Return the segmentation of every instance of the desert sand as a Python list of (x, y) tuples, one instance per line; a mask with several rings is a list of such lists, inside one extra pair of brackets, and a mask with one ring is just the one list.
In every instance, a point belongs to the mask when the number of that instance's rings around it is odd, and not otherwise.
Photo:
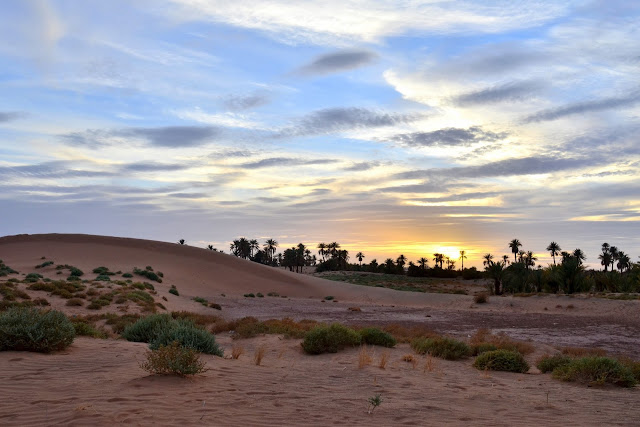
[[(270, 335), (236, 341), (226, 332), (215, 337), (225, 350), (225, 358), (202, 355), (210, 371), (192, 378), (151, 376), (139, 367), (148, 345), (113, 339), (78, 338), (66, 351), (50, 354), (0, 352), (0, 425), (193, 425), (327, 425), (331, 424), (360, 425), (637, 425), (640, 418), (637, 388), (588, 387), (559, 382), (533, 368), (526, 374), (480, 372), (472, 367), (472, 359), (452, 362), (415, 355), (415, 363), (401, 360), (413, 352), (407, 343), (392, 349), (370, 347), (371, 365), (358, 367), (359, 348), (317, 356), (304, 355), (299, 340)], [(163, 283), (153, 284), (167, 311), (184, 310), (234, 319), (250, 315), (262, 319), (290, 317), (356, 325), (404, 324), (426, 326), (437, 332), (465, 338), (482, 326), (531, 343), (537, 351), (527, 356), (529, 363), (560, 346), (600, 347), (612, 353), (636, 356), (640, 338), (639, 301), (622, 301), (576, 296), (491, 297), (488, 304), (475, 304), (471, 295), (402, 292), (329, 281), (265, 266), (207, 250), (177, 244), (110, 237), (50, 234), (0, 237), (0, 259), (23, 275), (34, 271), (56, 280), (55, 265), (35, 270), (43, 258), (82, 269), (90, 280), (93, 267), (104, 266), (124, 272), (149, 265), (165, 274)], [(67, 307), (64, 299), (31, 290), (32, 296), (46, 297), (52, 307), (72, 316), (97, 313), (84, 307)], [(367, 399), (379, 393), (384, 401), (372, 414), (367, 414)], [(191, 298), (202, 297), (220, 304), (222, 311), (202, 306)], [(139, 307), (112, 305), (99, 311), (135, 312)], [(254, 350), (261, 346), (267, 351), (260, 367), (254, 363)], [(229, 357), (232, 345), (242, 346), (245, 352), (237, 361)], [(278, 293), (279, 297), (243, 298), (247, 292)], [(383, 370), (378, 364), (383, 353), (390, 359)], [(168, 292), (172, 284), (181, 292), (179, 297)], [(330, 294), (339, 302), (321, 301)], [(347, 309), (356, 306), (362, 310), (358, 312)]]

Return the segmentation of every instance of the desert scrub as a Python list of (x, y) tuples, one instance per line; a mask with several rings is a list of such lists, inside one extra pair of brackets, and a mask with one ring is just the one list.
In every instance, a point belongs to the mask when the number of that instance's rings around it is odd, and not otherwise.
[(134, 268), (134, 273), (141, 276), (145, 277), (153, 281), (155, 281), (159, 283), (162, 283), (162, 279), (158, 274), (157, 275), (149, 265), (145, 270)]
[(474, 301), (476, 304), (480, 304), (487, 303), (488, 301), (488, 297), (487, 293), (483, 292), (484, 293), (480, 293), (474, 296)]
[(516, 351), (502, 350), (495, 350), (482, 353), (481, 355), (476, 358), (473, 366), (480, 370), (486, 370), (501, 371), (525, 373), (529, 370), (529, 366), (522, 355)]
[(30, 273), (25, 276), (24, 282), (30, 283), (34, 283), (39, 281), (39, 280), (43, 278), (43, 276), (37, 273)]
[(75, 332), (76, 336), (85, 336), (93, 338), (105, 339), (109, 337), (107, 335), (105, 332), (98, 329), (91, 323), (83, 319), (73, 319), (72, 322)]
[(391, 348), (395, 346), (397, 342), (395, 338), (392, 335), (377, 328), (364, 328), (359, 331), (363, 344), (366, 344), (387, 347)]
[(0, 277), (9, 275), (10, 274), (18, 274), (18, 271), (15, 270), (5, 264), (4, 263), (1, 259), (0, 261)]
[(72, 298), (68, 300), (67, 299), (66, 306), (83, 306), (84, 304), (82, 299), (78, 298)]
[(216, 342), (214, 335), (198, 327), (192, 323), (187, 321), (173, 321), (167, 329), (161, 330), (157, 337), (150, 343), (150, 348), (154, 350), (167, 345), (177, 342), (180, 346), (198, 351), (206, 354), (210, 354), (222, 357), (223, 352)]
[(468, 357), (471, 353), (471, 348), (466, 343), (447, 337), (434, 337), (430, 338), (417, 338), (411, 342), (411, 346), (418, 354), (429, 354), (432, 356), (449, 360), (456, 360)]
[(35, 266), (36, 269), (44, 268), (48, 266), (52, 265), (55, 263), (52, 261), (46, 261), (40, 264)]
[(177, 289), (174, 285), (172, 285), (168, 292), (174, 295), (179, 296), (179, 293)]
[(574, 359), (572, 357), (562, 354), (557, 354), (552, 356), (546, 355), (539, 359), (536, 364), (536, 367), (543, 373), (551, 372), (557, 368), (557, 367), (571, 363)]
[(16, 307), (0, 313), (0, 351), (13, 350), (19, 351), (50, 352), (65, 349), (74, 341), (75, 331), (71, 321), (60, 311), (43, 311), (34, 308)]
[(529, 343), (515, 340), (504, 334), (493, 334), (489, 329), (481, 328), (471, 337), (470, 342), (473, 355), (479, 354), (485, 351), (499, 349), (504, 350), (515, 351), (525, 355), (532, 353), (534, 351), (534, 347)]
[(340, 324), (335, 323), (329, 326), (321, 326), (313, 329), (306, 333), (302, 345), (303, 350), (308, 354), (335, 353), (339, 350), (348, 347), (352, 347), (360, 345), (361, 341), (360, 335), (355, 331)]
[(122, 337), (128, 341), (149, 343), (158, 337), (162, 330), (169, 328), (174, 321), (170, 315), (166, 314), (154, 314), (139, 319), (134, 323), (125, 327), (122, 333)]
[(2, 295), (5, 301), (15, 301), (17, 298), (29, 300), (31, 299), (29, 295), (23, 291), (16, 288), (15, 284), (11, 283), (2, 283), (0, 286), (0, 295)]
[(592, 385), (602, 385), (607, 383), (623, 387), (633, 387), (636, 383), (632, 370), (618, 361), (612, 358), (596, 356), (590, 356), (573, 360), (569, 363), (556, 367), (552, 373), (553, 377), (560, 380)]
[(208, 300), (205, 299), (201, 297), (196, 297), (192, 298), (194, 301), (199, 303), (205, 306), (209, 305), (208, 304)]
[(174, 342), (166, 346), (161, 346), (153, 351), (148, 351), (146, 355), (146, 361), (141, 363), (140, 366), (144, 370), (153, 374), (166, 375), (174, 375), (185, 376), (198, 374), (206, 371), (205, 364), (200, 358), (199, 354), (194, 349), (182, 347), (178, 342)]

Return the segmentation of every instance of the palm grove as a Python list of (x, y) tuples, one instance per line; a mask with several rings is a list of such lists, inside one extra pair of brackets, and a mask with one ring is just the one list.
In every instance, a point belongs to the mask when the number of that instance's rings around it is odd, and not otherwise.
[[(536, 264), (538, 258), (533, 251), (523, 249), (523, 244), (516, 238), (507, 243), (511, 254), (498, 257), (488, 253), (483, 256), (484, 271), (478, 271), (475, 267), (464, 268), (464, 260), (468, 258), (465, 250), (460, 251), (457, 260), (436, 252), (430, 257), (421, 257), (414, 263), (401, 254), (396, 259), (388, 258), (381, 263), (374, 259), (367, 263), (362, 263), (366, 256), (362, 251), (355, 255), (356, 263), (349, 263), (350, 255), (338, 242), (320, 243), (316, 246), (317, 256), (311, 248), (302, 243), (276, 254), (279, 243), (273, 239), (268, 239), (261, 246), (257, 240), (242, 237), (231, 242), (230, 249), (232, 255), (274, 267), (285, 267), (292, 271), (302, 271), (303, 267), (315, 267), (316, 272), (344, 270), (422, 277), (454, 278), (460, 276), (465, 279), (475, 279), (486, 278), (492, 280), (491, 290), (493, 294), (545, 292), (553, 293), (598, 292), (640, 292), (640, 264), (631, 262), (631, 257), (614, 246), (603, 243), (598, 258), (603, 269), (599, 271), (587, 270), (584, 265), (587, 256), (579, 247), (570, 252), (562, 250), (558, 243), (552, 242), (545, 248), (554, 262), (544, 267)], [(456, 270), (456, 262), (460, 260), (460, 269)], [(213, 246), (209, 245), (208, 249), (218, 251)], [(430, 260), (435, 264), (429, 268)]]

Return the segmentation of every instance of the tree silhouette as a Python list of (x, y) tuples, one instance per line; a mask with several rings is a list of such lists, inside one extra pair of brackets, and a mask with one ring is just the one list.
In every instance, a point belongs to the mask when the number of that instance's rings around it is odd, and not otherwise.
[(586, 260), (586, 256), (582, 250), (578, 248), (576, 248), (573, 252), (573, 256), (577, 259), (578, 265), (582, 265), (584, 260)]
[(212, 251), (213, 251), (214, 248), (213, 245), (208, 245), (207, 248)]
[(360, 265), (360, 268), (362, 265), (362, 261), (365, 257), (365, 256), (362, 252), (358, 252), (356, 255), (356, 257), (359, 261)]
[(508, 265), (510, 261), (509, 260), (509, 256), (507, 255), (503, 255), (502, 257), (504, 266)]
[(443, 254), (437, 253), (432, 254), (434, 255), (433, 261), (440, 266), (441, 270), (443, 268), (444, 256)]
[(418, 264), (419, 264), (421, 269), (425, 271), (428, 263), (428, 261), (426, 258), (422, 257), (418, 260)]
[(490, 278), (494, 280), (494, 291), (495, 295), (499, 295), (502, 293), (501, 286), (505, 273), (504, 264), (501, 262), (497, 262), (489, 261), (488, 265), (485, 267), (485, 271), (486, 271)]
[(519, 251), (519, 247), (523, 246), (522, 245), (522, 244), (518, 239), (514, 239), (509, 243), (509, 247), (510, 247), (512, 252), (514, 255), (514, 262), (517, 262), (516, 255), (517, 255)]
[(483, 256), (483, 265), (485, 266), (489, 264), (493, 259), (494, 258), (492, 254), (488, 253)]
[(322, 258), (323, 263), (325, 260), (325, 256), (327, 253), (327, 251), (326, 251), (328, 247), (327, 244), (323, 243), (319, 243), (317, 246), (318, 250), (319, 249), (318, 253)]
[(185, 239), (181, 239), (177, 242), (181, 245), (184, 245), (185, 243)]
[(559, 245), (555, 242), (553, 241), (547, 246), (546, 250), (549, 251), (553, 259), (554, 265), (556, 265), (556, 261), (555, 257), (560, 254), (561, 249)]
[(618, 250), (616, 246), (610, 246), (609, 250), (610, 256), (611, 254), (611, 259), (610, 264), (611, 262), (611, 268), (613, 272), (615, 263), (618, 259)]
[(273, 260), (273, 256), (275, 253), (278, 243), (275, 239), (268, 239), (265, 243), (264, 245), (264, 249), (267, 254), (269, 261), (272, 262)]
[(460, 255), (459, 259), (461, 260), (461, 270), (464, 270), (464, 259), (466, 259), (467, 258), (465, 250), (460, 250)]
[(402, 254), (397, 258), (396, 263), (396, 265), (402, 269), (406, 263), (407, 258)]
[(534, 256), (533, 252), (532, 251), (528, 251), (525, 256), (525, 264), (527, 269), (530, 267), (534, 267), (535, 265), (535, 260), (536, 262), (538, 258)]

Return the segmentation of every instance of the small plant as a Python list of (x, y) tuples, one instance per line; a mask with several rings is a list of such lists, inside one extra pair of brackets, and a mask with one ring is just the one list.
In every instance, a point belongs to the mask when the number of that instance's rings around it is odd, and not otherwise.
[(359, 352), (358, 359), (358, 368), (361, 369), (366, 366), (370, 365), (372, 361), (372, 357), (370, 355), (366, 346), (367, 345), (362, 345)]
[(205, 299), (201, 297), (194, 297), (193, 300), (205, 306), (209, 305), (208, 304), (208, 301)]
[(337, 323), (329, 326), (323, 326), (317, 327), (311, 330), (306, 334), (302, 343), (302, 347), (305, 352), (309, 354), (319, 354), (327, 352), (334, 353), (343, 348), (351, 346), (358, 346), (361, 342), (361, 338), (359, 334), (353, 330)]
[(264, 345), (260, 345), (255, 351), (254, 354), (254, 361), (255, 365), (260, 366), (265, 354), (266, 349)]
[(168, 292), (176, 296), (179, 296), (179, 293), (177, 289), (173, 284), (172, 286), (169, 290)]
[(419, 338), (412, 341), (411, 346), (418, 354), (430, 354), (430, 355), (448, 360), (456, 360), (468, 357), (472, 352), (470, 347), (466, 343), (447, 337), (437, 337), (433, 338)]
[(572, 362), (573, 358), (569, 356), (561, 354), (557, 354), (552, 356), (546, 355), (541, 358), (536, 364), (536, 367), (543, 373), (551, 372), (560, 366), (568, 364)]
[(484, 370), (503, 371), (525, 373), (529, 370), (529, 366), (522, 355), (518, 352), (506, 350), (496, 350), (492, 351), (486, 352), (477, 357), (473, 366), (480, 370)]
[(127, 273), (129, 272), (122, 274), (122, 277), (125, 278), (132, 278), (133, 276), (133, 274), (131, 273)]
[(362, 342), (366, 344), (373, 345), (381, 346), (390, 348), (395, 346), (397, 342), (392, 335), (377, 328), (365, 328), (361, 330), (360, 329), (359, 333), (362, 339)]
[(633, 373), (629, 368), (618, 361), (610, 358), (597, 356), (590, 356), (576, 359), (567, 364), (562, 365), (555, 368), (552, 373), (553, 377), (565, 381), (577, 382), (585, 384), (601, 385), (607, 383), (623, 387), (633, 387), (636, 383)]
[(167, 314), (155, 314), (144, 317), (138, 320), (134, 323), (125, 327), (122, 333), (122, 337), (128, 341), (149, 343), (157, 338), (163, 330), (169, 328), (173, 321), (172, 317)]
[(84, 304), (81, 298), (72, 298), (68, 300), (67, 299), (66, 306), (83, 306)]
[(231, 355), (232, 359), (237, 360), (243, 353), (244, 355), (244, 349), (242, 346), (235, 344), (232, 346)]
[(412, 354), (405, 354), (404, 356), (403, 354), (402, 360), (406, 362), (414, 362), (415, 358)]
[(477, 304), (483, 304), (488, 302), (488, 295), (485, 291), (481, 293), (474, 296), (474, 302)]
[(38, 269), (46, 267), (54, 264), (54, 262), (52, 261), (47, 261), (35, 266), (36, 269)]
[(161, 331), (155, 339), (150, 342), (150, 348), (153, 349), (168, 345), (173, 342), (178, 342), (181, 346), (191, 348), (195, 350), (206, 354), (210, 354), (222, 357), (223, 352), (216, 342), (214, 335), (204, 330), (197, 327), (192, 323), (184, 321), (173, 321), (168, 328)]
[(362, 311), (360, 307), (349, 307), (348, 310), (354, 312), (360, 312)]
[(388, 351), (386, 351), (381, 354), (380, 359), (378, 366), (381, 369), (386, 369), (386, 366), (389, 359), (390, 355)]
[(335, 297), (333, 296), (327, 296), (323, 298), (325, 299), (324, 300), (330, 301), (335, 299)]
[(110, 276), (105, 274), (101, 274), (96, 277), (95, 281), (111, 281), (111, 280)]
[(105, 339), (108, 338), (107, 334), (101, 330), (97, 329), (91, 324), (85, 321), (77, 320), (72, 321), (76, 336), (85, 336), (93, 338)]
[(0, 313), (0, 352), (9, 350), (20, 351), (48, 352), (62, 350), (72, 344), (75, 336), (75, 330), (69, 319), (61, 311), (42, 311), (34, 308), (16, 307)]
[(249, 294), (244, 294), (244, 297), (247, 298), (255, 298), (255, 295), (252, 293), (247, 293)]
[(222, 310), (222, 306), (220, 304), (216, 303), (211, 303), (210, 302), (209, 307), (217, 310)]
[(148, 278), (150, 280), (155, 281), (159, 283), (162, 283), (162, 278), (156, 273), (151, 270), (146, 269), (142, 270), (143, 269), (134, 268), (134, 273), (141, 276)]
[(181, 239), (177, 242), (181, 245), (184, 245), (186, 243), (185, 240), (186, 239)]
[(198, 353), (194, 349), (182, 347), (178, 342), (174, 342), (166, 346), (162, 346), (146, 353), (146, 361), (139, 365), (142, 369), (153, 374), (186, 376), (199, 374), (207, 371), (205, 363), (201, 361)]
[(378, 394), (368, 399), (367, 401), (369, 405), (368, 408), (368, 414), (372, 414), (376, 408), (380, 406), (383, 401), (380, 394)]
[(424, 365), (423, 372), (433, 372), (435, 369), (437, 364), (434, 358), (430, 355), (428, 355)]
[(265, 296), (261, 293), (259, 292), (255, 295), (259, 298), (263, 298)]

